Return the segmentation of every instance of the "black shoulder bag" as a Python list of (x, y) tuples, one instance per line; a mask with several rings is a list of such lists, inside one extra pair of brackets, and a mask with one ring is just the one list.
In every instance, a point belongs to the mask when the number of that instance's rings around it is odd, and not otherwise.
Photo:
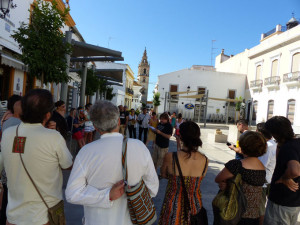
[[(177, 152), (173, 152), (173, 162), (175, 161), (176, 164), (178, 169), (181, 180), (182, 185), (183, 189), (184, 203), (184, 215), (186, 220), (188, 220), (188, 217), (190, 213), (191, 209), (190, 205), (187, 191), (185, 185), (184, 180), (179, 162), (177, 154)], [(195, 215), (190, 215), (190, 224), (193, 225), (208, 225), (208, 221), (206, 209), (205, 209), (202, 204), (201, 210)], [(202, 175), (203, 176), (206, 170), (207, 166), (207, 157), (204, 169)]]

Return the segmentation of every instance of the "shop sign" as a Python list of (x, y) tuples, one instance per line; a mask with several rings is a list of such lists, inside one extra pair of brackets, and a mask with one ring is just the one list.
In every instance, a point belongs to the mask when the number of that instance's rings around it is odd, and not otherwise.
[(185, 108), (189, 110), (191, 110), (195, 108), (195, 106), (193, 104), (189, 103), (187, 104), (185, 104)]

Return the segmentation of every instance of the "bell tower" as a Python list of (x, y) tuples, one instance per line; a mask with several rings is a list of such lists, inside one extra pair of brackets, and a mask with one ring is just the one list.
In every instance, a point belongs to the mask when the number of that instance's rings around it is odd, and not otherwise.
[(142, 97), (141, 103), (147, 104), (148, 88), (149, 82), (149, 78), (150, 64), (148, 63), (147, 54), (146, 48), (145, 48), (142, 59), (138, 67), (138, 82), (142, 87), (141, 91)]

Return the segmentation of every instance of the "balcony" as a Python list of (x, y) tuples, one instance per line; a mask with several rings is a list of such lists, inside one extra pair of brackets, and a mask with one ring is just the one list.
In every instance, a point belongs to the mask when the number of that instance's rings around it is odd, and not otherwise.
[(134, 93), (133, 89), (129, 88), (126, 88), (126, 93), (131, 95), (135, 94)]
[(283, 75), (283, 83), (284, 83), (288, 86), (300, 86), (300, 71), (296, 71), (296, 72), (287, 73)]
[(261, 89), (263, 84), (263, 80), (252, 80), (254, 81), (250, 81), (250, 88), (253, 90), (260, 90)]
[(264, 83), (264, 85), (268, 88), (278, 88), (280, 84), (280, 80), (281, 82), (280, 76), (273, 76), (265, 78)]

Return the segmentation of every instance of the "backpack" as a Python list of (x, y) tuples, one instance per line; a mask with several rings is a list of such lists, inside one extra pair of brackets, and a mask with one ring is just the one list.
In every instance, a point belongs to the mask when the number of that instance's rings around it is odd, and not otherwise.
[(242, 181), (241, 174), (238, 173), (233, 179), (228, 180), (228, 187), (224, 190), (219, 192), (214, 199), (212, 203), (214, 216), (214, 225), (235, 225), (239, 223), (243, 214), (246, 210), (247, 206), (247, 201), (242, 189)]

